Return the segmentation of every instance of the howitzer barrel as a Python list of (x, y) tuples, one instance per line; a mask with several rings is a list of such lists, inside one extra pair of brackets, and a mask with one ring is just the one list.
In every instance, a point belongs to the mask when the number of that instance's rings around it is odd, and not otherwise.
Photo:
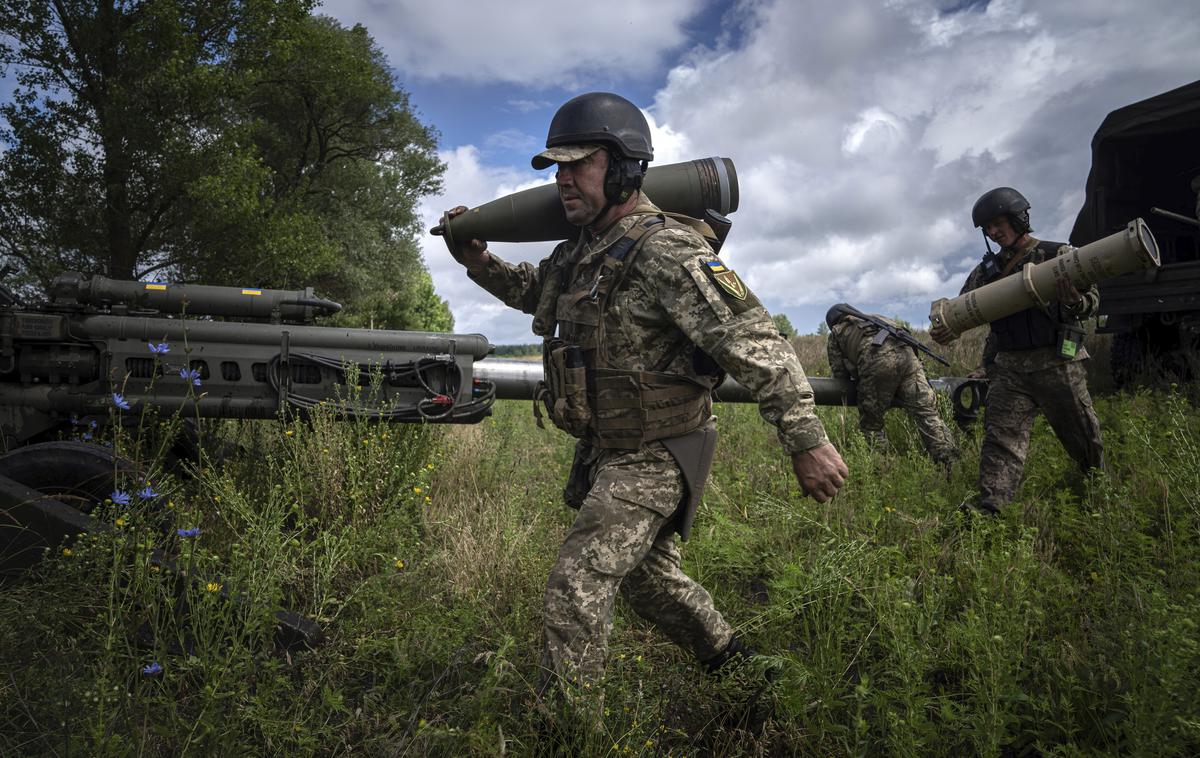
[[(579, 229), (567, 221), (555, 185), (548, 184), (508, 195), (468, 210), (448, 223), (433, 228), (430, 233), (461, 241), (475, 238), (495, 242), (522, 242), (560, 240), (574, 237)], [(650, 168), (645, 175), (643, 189), (650, 200), (663, 210), (704, 220), (706, 211), (711, 209), (722, 215), (736, 211), (739, 201), (738, 181), (733, 162), (729, 158), (711, 157), (702, 159)]]
[[(505, 360), (489, 358), (478, 362), (474, 366), (475, 378), (491, 381), (496, 386), (496, 399), (531, 400), (538, 382), (543, 379), (544, 373), (542, 363), (535, 361)], [(808, 377), (814, 392), (815, 402), (819, 405), (834, 405), (853, 404), (857, 401), (853, 383), (826, 377)], [(717, 389), (714, 394), (715, 399), (722, 402), (750, 403), (755, 401), (749, 391), (731, 378), (727, 378)]]
[(931, 304), (930, 321), (933, 326), (946, 325), (957, 335), (969, 329), (1039, 305), (1044, 305), (1057, 298), (1056, 289), (1058, 280), (1069, 279), (1074, 286), (1081, 290), (1101, 281), (1140, 269), (1157, 267), (1161, 264), (1158, 246), (1149, 228), (1142, 218), (1133, 221), (1122, 231), (1035, 265), (1027, 265), (1016, 274), (1005, 277), (952, 299), (939, 299)]
[(203, 315), (296, 321), (310, 321), (317, 315), (330, 315), (341, 310), (341, 304), (315, 297), (312, 287), (295, 291), (156, 282), (124, 281), (98, 276), (87, 277), (75, 272), (68, 272), (54, 278), (48, 294), (56, 301), (103, 307), (119, 305), (171, 314)]

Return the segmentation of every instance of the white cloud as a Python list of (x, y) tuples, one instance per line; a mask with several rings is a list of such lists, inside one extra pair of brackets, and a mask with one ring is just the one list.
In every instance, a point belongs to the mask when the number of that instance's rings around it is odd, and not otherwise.
[(522, 0), (518, 2), (474, 1), (436, 7), (420, 0), (329, 0), (320, 10), (348, 24), (360, 22), (367, 26), (394, 66), (412, 76), (531, 84), (571, 86), (585, 77), (627, 76), (660, 66), (665, 54), (680, 47), (687, 40), (682, 26), (700, 10), (703, 0), (658, 0), (652, 4), (636, 0), (610, 0), (600, 3), (566, 2), (559, 0)]
[(651, 110), (661, 128), (674, 131), (695, 157), (720, 153), (736, 160), (743, 200), (724, 254), (770, 307), (811, 314), (840, 299), (879, 309), (906, 307), (910, 318), (927, 314), (929, 299), (955, 294), (983, 242), (970, 224), (969, 209), (979, 194), (996, 185), (1017, 186), (1032, 200), (1035, 229), (1049, 238), (1065, 239), (1080, 204), (1090, 159), (1090, 137), (1109, 110), (1191, 81), (1200, 69), (1200, 16), (1189, 4), (1163, 0), (1148, 3), (999, 0), (958, 13), (943, 14), (928, 0), (891, 0), (887, 3), (770, 0), (738, 3), (746, 25), (737, 49), (695, 50), (670, 73)]
[[(1016, 186), (1031, 199), (1035, 229), (1048, 239), (1065, 239), (1081, 201), (1092, 134), (1108, 111), (1195, 79), (1200, 68), (1200, 15), (1177, 1), (996, 0), (946, 15), (932, 0), (845, 0), (837, 4), (806, 0), (736, 0), (725, 20), (740, 20), (717, 44), (683, 49), (649, 110), (658, 164), (712, 155), (734, 158), (740, 179), (741, 205), (724, 256), (772, 309), (788, 313), (796, 325), (815, 324), (830, 303), (842, 301), (923, 322), (930, 299), (954, 294), (982, 249), (982, 238), (970, 224), (970, 206), (981, 193), (997, 185)], [(608, 89), (617, 63), (634, 72), (680, 46), (680, 25), (701, 3), (676, 0), (653, 6), (653, 23), (632, 3), (563, 15), (556, 4), (483, 4), (466, 14), (473, 22), (464, 29), (415, 10), (412, 0), (392, 4), (353, 0), (346, 15), (364, 22), (405, 73), (554, 86), (570, 80), (585, 89)], [(481, 331), (497, 342), (529, 342), (528, 317), (506, 309), (464, 277), (434, 238), (425, 247), (439, 292), (453, 304), (460, 330)], [(550, 178), (530, 171), (488, 165), (475, 148), (463, 147), (443, 154), (450, 166), (445, 196), (424, 204), (430, 223), (450, 203), (473, 205)], [(537, 261), (551, 248), (547, 245), (494, 246), (505, 259)], [(483, 147), (522, 139), (520, 133), (501, 131), (478, 139)], [(547, 105), (533, 99), (507, 104), (518, 112)]]
[[(495, 344), (529, 343), (534, 341), (530, 328), (531, 317), (505, 306), (469, 279), (464, 270), (450, 255), (441, 238), (426, 234), (421, 239), (422, 253), (433, 279), (436, 291), (449, 303), (455, 318), (455, 330), (460, 333), (483, 333)], [(476, 147), (468, 145), (438, 154), (447, 166), (442, 195), (423, 199), (418, 210), (426, 231), (438, 224), (442, 214), (454, 205), (474, 207), (499, 197), (546, 183), (551, 178), (551, 174), (484, 164)], [(488, 248), (506, 260), (514, 262), (525, 260), (536, 262), (551, 251), (553, 243), (491, 243)]]

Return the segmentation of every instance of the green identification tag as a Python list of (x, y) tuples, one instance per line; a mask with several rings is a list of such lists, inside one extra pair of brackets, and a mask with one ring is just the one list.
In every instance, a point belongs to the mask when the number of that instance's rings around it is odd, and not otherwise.
[(1068, 338), (1064, 338), (1060, 347), (1060, 355), (1065, 358), (1073, 358), (1077, 355), (1078, 346), (1076, 342)]

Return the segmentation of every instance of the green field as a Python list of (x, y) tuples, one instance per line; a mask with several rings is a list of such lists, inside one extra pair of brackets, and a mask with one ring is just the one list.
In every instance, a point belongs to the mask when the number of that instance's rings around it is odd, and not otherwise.
[[(907, 418), (888, 418), (895, 451), (883, 456), (862, 444), (853, 409), (823, 408), (819, 413), (853, 473), (844, 491), (827, 506), (799, 496), (774, 434), (748, 405), (718, 407), (722, 443), (693, 539), (684, 548), (685, 568), (709, 588), (727, 617), (781, 674), (753, 703), (758, 671), (716, 682), (626, 608), (617, 607), (601, 728), (582, 728), (565, 712), (547, 722), (532, 709), (544, 579), (572, 513), (558, 502), (571, 444), (560, 432), (535, 428), (528, 403), (498, 402), (493, 419), (464, 428), (384, 427), (317, 416), (311, 423), (260, 422), (218, 427), (244, 454), (183, 478), (153, 471), (122, 486), (132, 492), (150, 481), (162, 499), (98, 505), (99, 517), (119, 525), (112, 533), (49, 554), (35, 575), (0, 591), (0, 755), (524, 755), (554, 752), (578, 755), (1196, 755), (1200, 746), (1200, 414), (1182, 395), (1164, 391), (1098, 399), (1110, 470), (1083, 482), (1042, 420), (1038, 421), (1021, 496), (1001, 519), (967, 524), (955, 511), (974, 484), (979, 428), (962, 437), (964, 456), (948, 479), (924, 457)], [(272, 644), (271, 611), (282, 606), (320, 620), (329, 639), (315, 650), (281, 654)], [(151, 547), (165, 547), (198, 580), (181, 586), (147, 561)]]

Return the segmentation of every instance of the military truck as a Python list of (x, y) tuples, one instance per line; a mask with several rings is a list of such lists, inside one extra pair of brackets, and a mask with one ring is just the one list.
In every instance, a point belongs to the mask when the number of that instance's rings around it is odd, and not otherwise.
[(1122, 228), (1130, 218), (1143, 217), (1150, 224), (1160, 249), (1162, 266), (1101, 282), (1100, 332), (1114, 334), (1111, 358), (1113, 380), (1119, 388), (1142, 376), (1182, 382), (1200, 376), (1200, 225), (1197, 193), (1200, 189), (1200, 80), (1110, 112), (1092, 139), (1092, 164), (1086, 187), (1086, 198), (1069, 238), (1072, 245), (1083, 246)]

